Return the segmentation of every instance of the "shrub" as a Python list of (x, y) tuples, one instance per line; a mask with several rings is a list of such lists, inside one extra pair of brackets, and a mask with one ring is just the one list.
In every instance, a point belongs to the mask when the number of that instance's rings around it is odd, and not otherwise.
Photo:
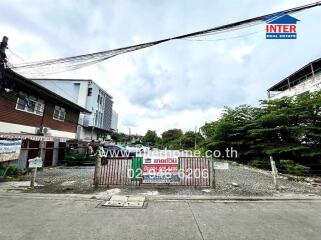
[[(295, 161), (289, 160), (280, 160), (280, 164), (285, 167), (288, 173), (298, 176), (301, 176), (307, 173), (308, 173), (310, 168), (306, 166), (299, 164), (293, 162)], [(297, 179), (298, 181), (298, 178)]]
[(22, 175), (22, 170), (19, 166), (15, 165), (12, 165), (8, 166), (6, 170), (4, 175), (7, 176), (18, 176)]

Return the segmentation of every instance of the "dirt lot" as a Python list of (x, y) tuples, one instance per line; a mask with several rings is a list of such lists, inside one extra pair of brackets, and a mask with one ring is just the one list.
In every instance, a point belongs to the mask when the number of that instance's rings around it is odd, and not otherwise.
[[(145, 189), (138, 188), (124, 188), (115, 190), (122, 194), (136, 193), (157, 194), (172, 194), (191, 195), (195, 194), (210, 195), (239, 196), (270, 196), (281, 193), (310, 194), (321, 195), (321, 187), (313, 187), (309, 182), (297, 182), (281, 176), (279, 180), (280, 191), (276, 191), (273, 186), (272, 177), (270, 172), (252, 168), (246, 166), (235, 164), (229, 164), (229, 170), (215, 170), (215, 176), (216, 182), (215, 189), (202, 189), (177, 187)], [(37, 182), (40, 186), (33, 190), (26, 190), (28, 191), (52, 193), (90, 193), (102, 191), (107, 191), (106, 187), (94, 190), (92, 185), (93, 181), (94, 167), (90, 166), (84, 167), (63, 167), (47, 168), (42, 171), (38, 172), (37, 178)]]

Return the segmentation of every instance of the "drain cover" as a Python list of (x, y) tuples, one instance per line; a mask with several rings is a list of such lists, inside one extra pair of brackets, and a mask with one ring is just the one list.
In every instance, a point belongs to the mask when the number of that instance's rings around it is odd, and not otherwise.
[(116, 207), (120, 207), (124, 206), (125, 202), (117, 201), (108, 201), (102, 205), (105, 206)]
[(123, 208), (142, 208), (146, 207), (145, 198), (144, 196), (112, 196), (109, 201), (106, 202), (100, 205), (100, 206), (104, 207)]
[(127, 207), (133, 207), (142, 208), (144, 203), (145, 202), (127, 202), (122, 206)]

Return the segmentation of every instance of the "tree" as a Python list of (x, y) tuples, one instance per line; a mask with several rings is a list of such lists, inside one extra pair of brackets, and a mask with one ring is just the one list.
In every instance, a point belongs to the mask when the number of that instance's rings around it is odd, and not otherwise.
[(130, 137), (127, 135), (123, 133), (113, 132), (111, 135), (112, 140), (113, 140), (117, 143), (125, 143), (130, 141)]
[(177, 149), (181, 148), (180, 139), (183, 134), (181, 129), (171, 129), (162, 133), (162, 143), (163, 147), (166, 147), (170, 149)]
[(184, 149), (190, 149), (195, 147), (195, 143), (198, 144), (203, 140), (203, 137), (199, 134), (201, 133), (196, 133), (192, 131), (186, 131), (181, 137), (181, 141), (180, 139), (181, 145), (181, 147)]
[(221, 118), (217, 121), (205, 124), (201, 129), (205, 136), (203, 145), (206, 149), (223, 151), (228, 147), (232, 147), (238, 151), (239, 158), (234, 160), (244, 163), (248, 163), (260, 167), (269, 167), (269, 156), (273, 155), (279, 165), (281, 159), (288, 159), (299, 165), (295, 165), (297, 169), (301, 170), (301, 165), (310, 167), (311, 171), (316, 171), (321, 172), (321, 91), (318, 92), (305, 94), (291, 98), (286, 98), (270, 101), (265, 100), (260, 102), (260, 107), (242, 106), (234, 108), (225, 108), (224, 112)]
[(156, 142), (157, 142), (158, 138), (156, 131), (148, 130), (142, 140), (144, 144), (148, 145), (149, 146), (155, 146)]

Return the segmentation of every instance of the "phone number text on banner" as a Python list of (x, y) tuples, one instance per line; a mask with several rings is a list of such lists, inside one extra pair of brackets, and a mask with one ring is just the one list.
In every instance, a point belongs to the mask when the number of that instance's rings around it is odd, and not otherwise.
[(178, 173), (179, 169), (178, 163), (178, 159), (176, 158), (162, 158), (164, 159), (156, 158), (145, 158), (143, 162), (143, 183), (164, 183), (179, 182), (180, 180)]

